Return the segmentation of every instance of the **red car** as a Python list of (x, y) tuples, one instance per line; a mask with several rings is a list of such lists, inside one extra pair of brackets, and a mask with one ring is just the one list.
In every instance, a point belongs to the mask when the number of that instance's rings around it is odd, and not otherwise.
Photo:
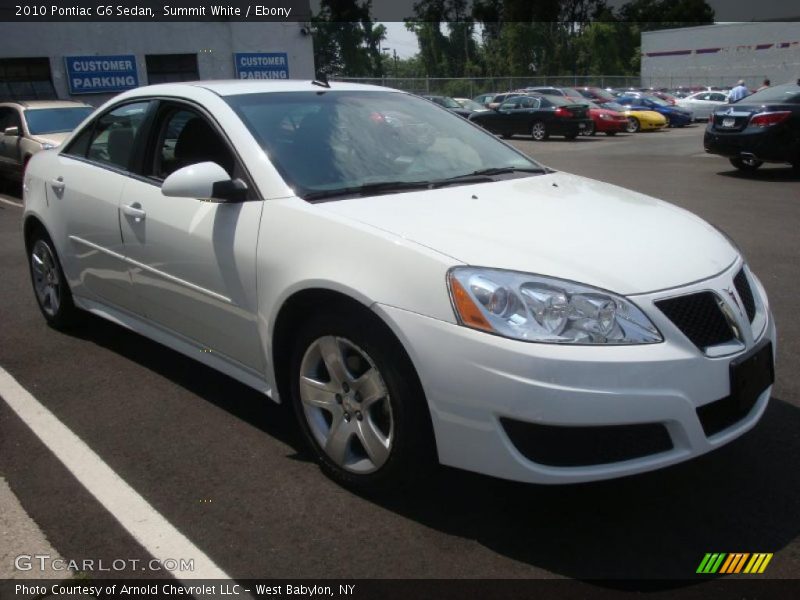
[(625, 132), (628, 122), (628, 118), (623, 113), (604, 108), (592, 102), (585, 101), (589, 108), (589, 115), (592, 120), (592, 126), (586, 129), (582, 135), (595, 135), (596, 132), (602, 132), (609, 136), (612, 136), (619, 132)]

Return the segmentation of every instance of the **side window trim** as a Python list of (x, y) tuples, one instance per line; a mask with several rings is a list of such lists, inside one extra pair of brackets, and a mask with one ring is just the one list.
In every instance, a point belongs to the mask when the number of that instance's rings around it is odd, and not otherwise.
[[(76, 134), (72, 138), (69, 144), (59, 151), (60, 154), (73, 159), (79, 159), (90, 164), (100, 167), (123, 173), (129, 173), (133, 171), (130, 168), (124, 169), (115, 165), (101, 162), (89, 158), (88, 154), (97, 124), (104, 117), (114, 111), (129, 105), (147, 102), (149, 105), (146, 110), (146, 115), (134, 139), (134, 147), (132, 153), (132, 157), (137, 156), (137, 149), (141, 144), (141, 138), (140, 134), (148, 127), (151, 119), (153, 107), (153, 103), (151, 98), (133, 98), (114, 105), (96, 116)], [(78, 143), (84, 134), (88, 134), (90, 140), (82, 154), (76, 154), (71, 152), (72, 148)], [(129, 168), (133, 162), (133, 157), (129, 163)]]
[(145, 173), (146, 165), (153, 161), (159, 134), (157, 122), (163, 106), (193, 111), (203, 118), (218, 134), (233, 157), (240, 178), (244, 180), (248, 187), (248, 201), (262, 200), (261, 196), (256, 187), (253, 179), (240, 155), (226, 133), (213, 116), (201, 105), (186, 99), (174, 97), (154, 97), (149, 99), (154, 101), (147, 123), (148, 127), (147, 135), (139, 145), (141, 152), (140, 160), (136, 165), (136, 170), (128, 173), (128, 175), (138, 180), (160, 188), (163, 181), (149, 176)]

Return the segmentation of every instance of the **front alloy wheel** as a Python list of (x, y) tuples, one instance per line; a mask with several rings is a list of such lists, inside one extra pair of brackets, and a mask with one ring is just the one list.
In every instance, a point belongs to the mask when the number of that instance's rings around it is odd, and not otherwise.
[(306, 422), (315, 440), (334, 464), (346, 471), (359, 474), (375, 472), (385, 464), (392, 450), (394, 422), (388, 389), (372, 358), (349, 339), (328, 335), (314, 340), (306, 351), (300, 367), (299, 386), (300, 397)]
[(310, 315), (296, 333), (288, 368), (290, 398), (303, 436), (323, 471), (338, 483), (355, 490), (368, 493), (386, 492), (424, 478), (436, 463), (436, 446), (427, 402), (416, 372), (403, 346), (381, 320), (368, 309), (338, 308)]
[(638, 119), (634, 117), (629, 117), (628, 122), (625, 130), (629, 133), (637, 133), (640, 129), (640, 123)]

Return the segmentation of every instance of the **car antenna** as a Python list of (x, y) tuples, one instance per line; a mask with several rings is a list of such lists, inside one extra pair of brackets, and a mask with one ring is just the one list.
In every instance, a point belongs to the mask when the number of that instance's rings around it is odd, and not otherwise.
[(328, 81), (327, 80), (327, 76), (323, 74), (319, 78), (312, 81), (312, 85), (321, 86), (319, 87), (329, 88), (331, 87)]

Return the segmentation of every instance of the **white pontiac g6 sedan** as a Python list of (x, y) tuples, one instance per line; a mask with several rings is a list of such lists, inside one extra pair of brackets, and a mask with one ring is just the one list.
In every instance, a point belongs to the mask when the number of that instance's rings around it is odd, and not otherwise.
[(775, 329), (764, 288), (729, 238), (693, 214), (657, 199), (600, 182), (548, 169), (453, 113), (410, 94), (377, 87), (338, 83), (233, 81), (168, 84), (140, 88), (115, 97), (86, 120), (61, 147), (34, 155), (24, 180), (24, 235), (35, 295), (45, 319), (57, 329), (76, 325), (83, 310), (112, 320), (293, 406), (306, 441), (326, 473), (342, 484), (362, 490), (385, 489), (413, 479), (435, 462), (523, 482), (566, 483), (617, 477), (664, 467), (718, 449), (754, 426), (766, 408), (774, 378)]

